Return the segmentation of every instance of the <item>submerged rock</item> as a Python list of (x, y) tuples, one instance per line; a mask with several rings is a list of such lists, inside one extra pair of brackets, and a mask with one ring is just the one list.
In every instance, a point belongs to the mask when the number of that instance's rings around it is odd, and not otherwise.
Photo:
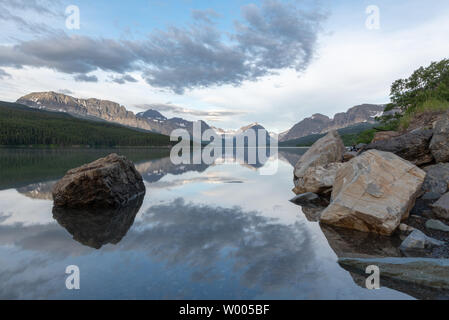
[(113, 244), (117, 244), (125, 236), (132, 225), (136, 216), (139, 211), (143, 201), (144, 196), (142, 195), (131, 201), (127, 206), (114, 209), (75, 209), (59, 207), (53, 207), (53, 218), (73, 236), (73, 239), (84, 245), (97, 249), (108, 243)]
[(364, 150), (374, 149), (384, 151), (391, 152), (417, 165), (421, 165), (432, 162), (433, 158), (429, 148), (429, 144), (432, 137), (433, 131), (430, 129), (424, 129), (420, 128), (399, 136), (394, 137), (384, 140), (378, 140), (367, 145)]
[(434, 214), (438, 217), (441, 218), (449, 220), (449, 192), (445, 194), (442, 197), (432, 205)]
[(434, 129), (434, 133), (432, 139), (430, 143), (430, 149), (433, 156), (437, 162), (449, 162), (449, 113), (446, 113), (442, 118), (435, 123)]
[(432, 219), (428, 219), (425, 224), (426, 228), (430, 229), (437, 230), (445, 232), (449, 232), (449, 226), (438, 220)]
[(291, 202), (301, 206), (301, 209), (308, 221), (314, 222), (319, 221), (320, 216), (322, 211), (326, 208), (329, 203), (328, 199), (321, 197), (315, 193), (309, 192), (308, 193), (300, 194), (296, 196), (290, 200)]
[(298, 205), (310, 207), (320, 207), (327, 206), (329, 203), (326, 199), (321, 197), (314, 193), (310, 192), (306, 193), (300, 194), (291, 199), (289, 201)]
[(367, 275), (366, 268), (370, 265), (374, 265), (379, 267), (380, 273), (380, 283), (381, 287), (386, 287), (406, 293), (418, 299), (449, 299), (449, 260), (445, 259), (413, 258), (370, 258), (366, 259), (350, 258), (342, 258), (337, 261), (344, 269), (352, 273), (363, 276), (363, 281), (359, 284), (364, 287)]
[(375, 150), (370, 150), (344, 164), (344, 166), (338, 170), (332, 192), (331, 203), (322, 214), (320, 221), (327, 224), (368, 232), (372, 232), (387, 235), (392, 234), (402, 220), (407, 218), (410, 210), (414, 205), (415, 200), (421, 188), (425, 176), (425, 172), (409, 162), (392, 153)]
[(111, 154), (104, 158), (101, 158), (93, 162), (74, 169), (69, 170), (63, 178), (55, 184), (52, 192), (55, 206), (75, 208), (116, 208), (125, 205), (134, 198), (145, 193), (145, 187), (141, 176), (135, 168), (133, 163), (122, 156), (115, 154)]
[(400, 250), (403, 252), (422, 250), (429, 249), (433, 247), (438, 246), (444, 245), (444, 242), (437, 240), (427, 236), (419, 230), (414, 230), (402, 243), (400, 246)]
[(356, 257), (360, 258), (377, 257), (398, 257), (402, 256), (399, 247), (401, 240), (399, 237), (395, 237), (385, 236), (373, 233), (362, 232), (360, 231), (320, 224), (321, 229), (327, 240), (329, 245), (338, 257)]
[[(336, 131), (330, 131), (327, 135), (315, 142), (312, 146), (299, 160), (296, 164), (294, 170), (294, 177), (295, 187), (294, 192), (298, 194), (308, 192), (317, 192), (310, 189), (304, 180), (307, 174), (313, 179), (318, 181), (318, 184), (331, 185), (330, 179), (326, 179), (329, 174), (328, 170), (332, 171), (335, 167), (327, 167), (329, 164), (342, 161), (345, 150), (344, 144)], [(312, 169), (316, 167), (322, 167), (319, 169)], [(313, 175), (317, 178), (311, 176)]]

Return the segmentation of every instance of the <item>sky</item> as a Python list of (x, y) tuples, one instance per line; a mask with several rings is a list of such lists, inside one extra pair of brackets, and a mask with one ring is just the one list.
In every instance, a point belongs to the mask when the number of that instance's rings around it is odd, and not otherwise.
[(180, 117), (190, 120), (202, 119), (214, 126), (226, 129), (235, 129), (256, 121), (271, 131), (283, 132), (304, 118), (320, 112), (328, 117), (362, 103), (388, 103), (391, 83), (397, 79), (407, 77), (417, 68), (449, 56), (449, 2), (445, 0), (372, 0), (368, 1), (352, 0), (265, 0), (255, 1), (233, 0), (222, 1), (172, 0), (83, 1), (68, 0), (0, 0), (0, 100), (13, 101), (30, 92), (54, 91), (80, 98), (98, 98), (118, 102), (135, 113), (151, 108), (159, 110), (167, 117)]

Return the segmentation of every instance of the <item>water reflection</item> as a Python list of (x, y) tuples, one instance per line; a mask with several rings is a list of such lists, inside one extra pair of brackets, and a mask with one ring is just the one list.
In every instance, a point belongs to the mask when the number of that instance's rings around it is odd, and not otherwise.
[(126, 234), (132, 225), (137, 214), (143, 202), (144, 196), (141, 196), (131, 202), (125, 207), (114, 209), (72, 209), (57, 207), (53, 207), (53, 216), (57, 222), (67, 230), (73, 237), (73, 239), (84, 245), (97, 249), (108, 243), (117, 244)]
[[(30, 176), (33, 161), (31, 154), (24, 165), (13, 170), (25, 173), (18, 186), (0, 178), (0, 186), (18, 188), (0, 191), (0, 298), (83, 298), (124, 299), (128, 298), (173, 299), (250, 299), (373, 298), (406, 297), (397, 292), (381, 290), (374, 292), (361, 289), (354, 284), (350, 275), (336, 263), (336, 257), (330, 246), (343, 241), (334, 235), (328, 243), (317, 223), (307, 221), (301, 213), (301, 208), (287, 201), (292, 197), (291, 164), (299, 160), (300, 152), (288, 156), (288, 151), (279, 151), (279, 171), (273, 176), (261, 176), (253, 167), (226, 162), (208, 166), (196, 165), (173, 166), (167, 157), (145, 157), (140, 151), (128, 151), (145, 181), (147, 193), (143, 201), (128, 210), (108, 213), (90, 212), (72, 212), (53, 209), (50, 190), (65, 169), (51, 174), (45, 169)], [(79, 265), (82, 271), (82, 289), (76, 292), (65, 290), (65, 267), (71, 264)], [(40, 166), (52, 162), (39, 155), (36, 163)], [(90, 152), (87, 156), (75, 155), (80, 158), (93, 156)], [(69, 160), (64, 155), (55, 157)]]
[[(60, 155), (53, 150), (28, 150), (24, 149), (4, 150), (0, 150), (0, 163), (7, 167), (2, 167), (2, 171), (0, 175), (0, 188), (7, 189), (11, 187), (15, 187), (19, 182), (15, 179), (9, 178), (9, 174), (23, 175), (30, 179), (40, 179), (41, 181), (18, 187), (16, 190), (20, 193), (30, 198), (48, 200), (52, 200), (52, 189), (57, 180), (46, 180), (54, 173), (57, 178), (61, 178), (67, 170), (106, 155), (113, 150), (87, 150), (87, 155), (82, 156), (80, 150), (72, 150), (75, 154), (75, 158), (70, 158), (70, 152), (63, 149)], [(168, 174), (177, 175), (181, 175), (187, 172), (195, 172), (200, 173), (205, 172), (210, 165), (204, 164), (191, 164), (175, 165), (168, 156), (168, 151), (158, 150), (154, 153), (154, 151), (134, 150), (125, 149), (116, 151), (126, 155), (132, 159), (139, 159), (145, 155), (155, 158), (149, 161), (138, 160), (135, 165), (137, 169), (147, 183), (155, 183), (159, 181)], [(279, 149), (279, 159), (294, 165), (299, 159), (306, 149), (302, 148), (297, 149), (288, 148), (284, 149)], [(240, 159), (236, 158), (235, 154), (230, 158), (226, 158), (224, 161), (238, 163), (244, 167), (256, 170), (264, 166), (265, 162), (259, 162), (258, 158), (256, 164), (248, 164), (247, 157)], [(220, 181), (224, 183), (241, 183), (242, 181), (238, 179), (232, 180), (226, 180)], [(58, 159), (59, 164), (55, 167), (53, 162), (46, 158), (46, 155), (52, 159)], [(37, 166), (49, 167), (53, 169), (41, 170), (35, 170)], [(20, 167), (14, 162), (18, 159), (22, 159)], [(34, 152), (36, 152), (37, 159), (33, 159)], [(23, 161), (22, 156), (30, 161)], [(33, 171), (32, 177), (27, 176)], [(163, 183), (162, 186), (168, 186)], [(10, 181), (9, 185), (6, 181)]]
[(55, 184), (56, 184), (57, 180), (53, 181), (43, 182), (31, 184), (24, 187), (18, 188), (16, 190), (27, 197), (35, 199), (47, 200), (51, 200), (53, 199), (52, 194), (52, 189)]
[[(342, 267), (350, 273), (355, 283), (363, 288), (366, 286), (366, 269), (368, 265), (378, 265), (381, 271), (380, 276), (380, 281), (381, 285), (407, 294), (417, 299), (426, 300), (449, 300), (449, 289), (446, 282), (442, 279), (447, 279), (449, 267), (444, 259), (435, 259), (436, 263), (430, 262), (423, 262), (418, 260), (414, 262), (402, 260), (402, 263), (397, 264), (401, 259), (394, 261), (391, 259), (363, 259), (361, 260), (356, 260), (357, 264), (349, 263), (347, 259), (339, 262)], [(431, 287), (422, 283), (431, 283)]]
[(330, 246), (339, 258), (345, 257), (343, 258), (355, 257), (362, 258), (385, 257), (402, 257), (399, 247), (402, 241), (398, 236), (384, 236), (372, 233), (363, 232), (321, 224), (320, 225), (321, 229), (327, 240)]
[(164, 158), (157, 159), (150, 161), (140, 162), (135, 165), (136, 168), (142, 176), (145, 181), (149, 183), (153, 183), (158, 181), (162, 179), (166, 174), (180, 175), (187, 172), (191, 171), (200, 173), (205, 171), (209, 166), (205, 164), (195, 164), (177, 165), (173, 164), (169, 156)]
[(74, 168), (93, 161), (114, 152), (125, 156), (129, 159), (136, 163), (169, 156), (169, 149), (163, 149), (80, 149), (8, 149), (0, 148), (0, 190), (12, 188), (20, 188), (32, 184), (59, 179), (70, 169)]
[[(139, 205), (124, 211), (107, 213), (79, 212), (54, 209), (54, 217), (80, 244), (98, 249), (106, 243), (117, 244), (105, 250), (120, 252), (121, 256), (127, 252), (137, 252), (164, 263), (169, 270), (181, 265), (185, 273), (190, 274), (190, 281), (199, 282), (211, 282), (227, 277), (231, 273), (238, 276), (242, 290), (241, 294), (245, 294), (244, 288), (254, 288), (258, 290), (275, 290), (300, 284), (303, 277), (318, 278), (320, 271), (312, 244), (312, 238), (305, 225), (299, 222), (292, 225), (279, 224), (273, 219), (261, 216), (259, 212), (246, 212), (237, 207), (233, 208), (225, 208), (187, 203), (184, 199), (179, 198), (168, 204), (154, 206), (144, 212), (141, 219), (128, 231), (134, 220)], [(16, 278), (18, 274), (29, 272), (43, 263), (46, 265), (52, 260), (60, 261), (65, 257), (76, 255), (89, 255), (90, 251), (78, 247), (69, 242), (65, 233), (51, 225), (35, 226), (14, 225), (0, 227), (0, 245), (11, 243), (24, 249), (45, 253), (51, 257), (42, 256), (41, 263), (33, 259), (28, 260), (29, 265), (21, 263), (21, 268), (13, 270)], [(18, 283), (13, 281), (15, 289), (9, 286), (11, 279), (4, 282), (0, 297), (7, 294), (8, 288), (15, 293), (18, 286), (32, 291), (35, 283), (24, 283), (21, 276)], [(10, 277), (9, 270), (0, 272), (0, 279)]]
[(309, 148), (289, 148), (285, 147), (283, 148), (279, 148), (278, 153), (279, 151), (279, 159), (290, 164), (293, 168), (295, 166), (299, 159), (308, 149)]
[(275, 288), (297, 281), (301, 274), (318, 272), (313, 268), (314, 254), (311, 243), (311, 236), (303, 224), (299, 223), (288, 225), (278, 224), (276, 220), (264, 217), (257, 212), (244, 212), (239, 207), (225, 208), (187, 203), (184, 199), (179, 198), (169, 204), (154, 206), (144, 213), (141, 226), (150, 225), (151, 227), (135, 233), (131, 234), (123, 245), (127, 250), (143, 246), (150, 255), (172, 264), (183, 263), (195, 268), (195, 277), (211, 279), (217, 277), (222, 270), (219, 266), (222, 260), (233, 261), (233, 269), (242, 271), (242, 281), (247, 285), (259, 285)]

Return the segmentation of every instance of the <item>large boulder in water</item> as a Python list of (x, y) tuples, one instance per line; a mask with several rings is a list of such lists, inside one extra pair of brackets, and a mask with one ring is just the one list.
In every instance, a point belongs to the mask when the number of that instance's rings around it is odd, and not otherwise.
[(63, 178), (55, 184), (52, 192), (55, 206), (73, 208), (115, 208), (126, 205), (130, 201), (145, 193), (145, 187), (141, 176), (135, 168), (133, 163), (124, 157), (116, 154), (111, 154), (104, 158), (101, 158), (93, 162), (74, 169), (69, 170)]
[(426, 129), (420, 128), (399, 136), (394, 136), (388, 139), (378, 140), (367, 145), (364, 150), (374, 149), (384, 151), (391, 152), (399, 156), (404, 159), (408, 160), (416, 165), (422, 165), (433, 161), (433, 157), (430, 151), (429, 146), (433, 131), (430, 129)]
[[(336, 131), (330, 131), (327, 135), (315, 142), (312, 146), (299, 160), (296, 164), (294, 170), (294, 176), (295, 188), (293, 191), (297, 194), (309, 192), (319, 192), (321, 191), (332, 186), (336, 171), (334, 166), (328, 166), (333, 163), (342, 161), (345, 150), (344, 144)], [(308, 186), (310, 180), (316, 180), (318, 187), (314, 185)], [(307, 179), (306, 176), (312, 174), (316, 175), (317, 179)], [(316, 167), (320, 167), (319, 170), (315, 170)]]
[(337, 173), (332, 193), (331, 203), (322, 214), (320, 221), (326, 224), (368, 232), (390, 235), (398, 226), (403, 219), (407, 218), (410, 210), (413, 206), (425, 178), (425, 172), (409, 162), (391, 153), (374, 150), (370, 150), (346, 163)]

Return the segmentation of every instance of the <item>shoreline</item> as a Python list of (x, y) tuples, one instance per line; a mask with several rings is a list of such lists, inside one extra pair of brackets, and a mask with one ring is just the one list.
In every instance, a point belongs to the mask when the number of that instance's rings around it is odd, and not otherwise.
[(61, 149), (94, 149), (98, 150), (105, 149), (170, 149), (174, 146), (76, 146), (78, 145), (70, 146), (62, 146), (40, 145), (0, 145), (0, 149), (37, 149), (41, 150), (48, 149), (54, 150)]

